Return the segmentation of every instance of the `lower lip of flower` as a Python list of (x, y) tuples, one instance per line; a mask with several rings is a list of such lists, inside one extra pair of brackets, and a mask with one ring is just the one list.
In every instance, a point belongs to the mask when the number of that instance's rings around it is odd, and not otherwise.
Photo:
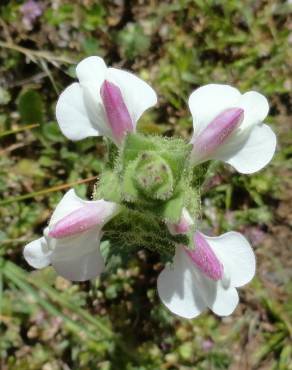
[(222, 279), (224, 275), (224, 270), (223, 266), (211, 248), (208, 242), (200, 232), (196, 232), (194, 236), (194, 240), (195, 248), (194, 250), (190, 250), (185, 248), (186, 254), (190, 257), (192, 261), (201, 272), (208, 277), (213, 280), (217, 281)]
[(230, 136), (234, 131), (242, 122), (244, 117), (244, 110), (241, 108), (229, 108), (222, 112), (211, 121), (208, 125), (198, 136), (194, 138), (193, 143), (193, 156), (197, 159), (205, 159), (217, 150)]

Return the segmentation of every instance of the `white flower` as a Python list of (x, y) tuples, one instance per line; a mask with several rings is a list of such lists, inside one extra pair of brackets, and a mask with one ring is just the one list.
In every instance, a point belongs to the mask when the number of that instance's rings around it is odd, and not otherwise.
[(157, 283), (159, 295), (162, 301), (169, 310), (178, 315), (185, 318), (193, 318), (197, 316), (208, 307), (216, 314), (220, 316), (226, 316), (231, 314), (237, 306), (239, 300), (236, 288), (244, 285), (252, 279), (255, 273), (255, 255), (248, 241), (239, 233), (231, 231), (218, 237), (209, 237), (197, 231), (194, 235), (194, 241), (195, 249), (191, 250), (187, 249), (183, 246), (177, 246), (174, 260), (172, 265), (167, 265), (160, 274)]
[(102, 226), (114, 216), (118, 213), (118, 207), (116, 204), (102, 200), (92, 201), (86, 201), (79, 198), (76, 194), (74, 190), (69, 190), (64, 196), (56, 208), (52, 216), (48, 226), (44, 231), (44, 236), (26, 245), (23, 253), (26, 260), (33, 268), (43, 268), (51, 264), (57, 273), (69, 280), (78, 281), (83, 281), (91, 279), (100, 274), (104, 268), (104, 262), (99, 249), (100, 240), (102, 236)]
[(117, 145), (121, 144), (122, 139), (127, 132), (135, 131), (136, 127), (136, 123), (145, 110), (156, 104), (157, 98), (155, 91), (145, 82), (133, 74), (126, 71), (114, 68), (108, 68), (102, 58), (95, 56), (91, 56), (81, 61), (76, 68), (76, 72), (79, 82), (72, 84), (62, 92), (57, 103), (56, 110), (56, 116), (61, 130), (65, 136), (72, 140), (79, 140), (91, 136), (106, 136), (112, 139)]
[(242, 94), (236, 89), (227, 85), (213, 84), (209, 84), (199, 88), (192, 93), (189, 99), (189, 105), (193, 120), (194, 132), (192, 140), (193, 146), (192, 159), (193, 163), (197, 164), (210, 159), (214, 159), (221, 160), (231, 165), (238, 171), (246, 174), (253, 173), (263, 168), (272, 158), (274, 154), (276, 146), (276, 137), (272, 130), (267, 125), (262, 123), (269, 111), (269, 106), (266, 98), (262, 95), (254, 91), (250, 91)]

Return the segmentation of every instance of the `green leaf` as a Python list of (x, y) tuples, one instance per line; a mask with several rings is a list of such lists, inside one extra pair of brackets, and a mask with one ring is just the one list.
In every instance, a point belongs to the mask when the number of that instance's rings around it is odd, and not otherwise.
[(44, 118), (43, 115), (44, 110), (43, 106), (43, 102), (41, 96), (37, 91), (33, 90), (26, 90), (19, 95), (18, 102), (18, 110), (23, 123), (27, 124), (36, 123), (42, 123)]
[(145, 54), (150, 46), (150, 39), (144, 32), (143, 28), (138, 24), (129, 23), (123, 30), (119, 32), (117, 38), (119, 46), (120, 44), (120, 49), (123, 56), (128, 59), (134, 59), (136, 56)]
[(4, 105), (8, 104), (11, 99), (11, 96), (8, 90), (5, 89), (0, 86), (0, 105)]

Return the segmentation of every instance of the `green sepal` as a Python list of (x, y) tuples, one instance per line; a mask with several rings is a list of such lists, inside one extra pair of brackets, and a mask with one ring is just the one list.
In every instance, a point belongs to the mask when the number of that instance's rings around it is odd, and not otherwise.
[(139, 198), (142, 201), (144, 197), (142, 193), (136, 185), (135, 180), (135, 170), (137, 165), (138, 159), (137, 157), (137, 159), (132, 161), (128, 165), (124, 170), (122, 177), (122, 195), (123, 199), (127, 202), (139, 202)]
[(165, 221), (175, 223), (175, 222), (179, 222), (181, 216), (185, 201), (185, 197), (183, 191), (177, 191), (175, 195), (161, 206), (161, 216)]
[(106, 143), (107, 149), (107, 158), (106, 167), (109, 169), (114, 169), (116, 163), (116, 159), (117, 159), (119, 155), (119, 151), (118, 147), (109, 139), (110, 138), (104, 137), (104, 142)]
[(184, 207), (187, 208), (187, 209), (194, 220), (198, 219), (200, 217), (201, 209), (201, 201), (200, 192), (199, 188), (194, 188), (190, 186), (188, 186), (184, 188), (184, 193), (185, 197), (184, 202)]
[(113, 202), (118, 203), (122, 201), (120, 181), (118, 174), (116, 172), (109, 170), (105, 170), (101, 175), (101, 177), (99, 181), (96, 185), (93, 194), (93, 199), (95, 200), (102, 199)]

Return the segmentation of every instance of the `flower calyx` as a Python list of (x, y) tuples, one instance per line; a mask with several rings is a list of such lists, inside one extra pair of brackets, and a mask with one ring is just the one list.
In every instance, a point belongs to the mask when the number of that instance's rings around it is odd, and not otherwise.
[(174, 180), (172, 172), (170, 167), (166, 161), (158, 154), (146, 151), (141, 154), (137, 161), (135, 169), (135, 180), (137, 188), (147, 197), (151, 199), (167, 200), (172, 196), (174, 187)]
[(186, 199), (189, 199), (187, 190), (190, 180), (189, 156), (192, 146), (179, 139), (172, 139), (131, 133), (126, 137), (123, 148), (120, 155), (118, 168), (121, 180), (121, 191), (123, 201), (150, 210), (163, 220), (177, 222), (181, 215), (182, 209), (185, 205)]

